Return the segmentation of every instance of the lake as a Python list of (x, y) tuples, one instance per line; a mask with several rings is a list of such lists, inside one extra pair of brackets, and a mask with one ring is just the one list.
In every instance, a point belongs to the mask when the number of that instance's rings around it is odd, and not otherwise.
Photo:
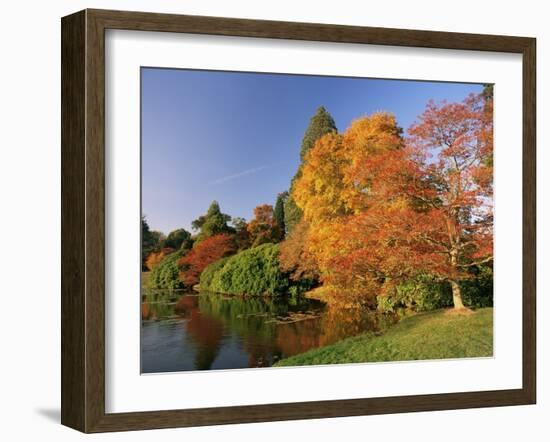
[(279, 360), (318, 347), (331, 344), (347, 337), (356, 335), (369, 330), (380, 330), (386, 321), (371, 313), (355, 309), (338, 309), (330, 307), (319, 301), (303, 298), (280, 297), (276, 298), (229, 296), (208, 293), (192, 294), (173, 291), (156, 291), (145, 294), (142, 299), (141, 356), (141, 371), (145, 373), (260, 367), (269, 367)]

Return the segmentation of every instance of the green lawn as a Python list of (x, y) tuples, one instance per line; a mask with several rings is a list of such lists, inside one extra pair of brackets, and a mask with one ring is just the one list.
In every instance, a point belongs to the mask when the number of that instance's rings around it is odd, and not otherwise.
[(395, 361), (493, 356), (493, 308), (482, 308), (468, 315), (451, 314), (446, 310), (418, 314), (404, 319), (379, 336), (369, 333), (344, 340), (332, 345), (316, 349), (279, 361), (276, 366), (291, 366), (367, 362)]

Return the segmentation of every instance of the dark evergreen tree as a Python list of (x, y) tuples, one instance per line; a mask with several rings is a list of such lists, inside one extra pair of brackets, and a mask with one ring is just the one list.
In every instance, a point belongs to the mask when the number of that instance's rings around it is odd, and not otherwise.
[(184, 248), (188, 249), (192, 246), (191, 233), (182, 228), (171, 231), (163, 242), (163, 247), (171, 248), (176, 249)]
[(280, 240), (284, 239), (286, 234), (285, 217), (285, 212), (284, 207), (285, 203), (288, 198), (288, 193), (287, 191), (279, 193), (277, 197), (276, 203), (274, 209), (274, 218), (280, 233)]
[(307, 153), (314, 145), (319, 138), (324, 135), (331, 132), (338, 132), (333, 118), (323, 106), (320, 106), (317, 110), (315, 114), (311, 119), (308, 127), (303, 137), (300, 152), (301, 161), (303, 162)]
[(145, 263), (146, 258), (153, 252), (160, 250), (160, 244), (162, 236), (161, 232), (151, 231), (146, 219), (144, 215), (141, 218), (141, 230), (142, 252), (142, 269), (147, 270)]
[(286, 235), (288, 236), (293, 230), (300, 221), (302, 217), (302, 212), (300, 208), (296, 204), (293, 198), (289, 196), (285, 203), (284, 208), (285, 223)]

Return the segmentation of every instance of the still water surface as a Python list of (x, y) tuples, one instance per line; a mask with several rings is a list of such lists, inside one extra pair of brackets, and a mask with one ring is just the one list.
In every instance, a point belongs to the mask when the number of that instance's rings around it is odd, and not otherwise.
[(142, 373), (258, 367), (269, 367), (280, 359), (304, 352), (310, 349), (330, 344), (345, 338), (382, 327), (380, 319), (371, 314), (354, 309), (335, 309), (315, 300), (286, 298), (232, 297), (210, 293), (192, 294), (157, 291), (144, 295), (142, 305), (141, 350)]

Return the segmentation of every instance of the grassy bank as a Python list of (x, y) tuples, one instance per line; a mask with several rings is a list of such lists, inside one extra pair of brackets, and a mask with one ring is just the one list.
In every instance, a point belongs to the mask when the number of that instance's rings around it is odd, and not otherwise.
[(404, 319), (378, 337), (370, 333), (347, 339), (332, 345), (316, 349), (279, 361), (276, 366), (291, 366), (342, 363), (372, 362), (477, 357), (493, 356), (493, 308), (484, 308), (467, 315), (452, 314), (447, 310), (418, 314)]

